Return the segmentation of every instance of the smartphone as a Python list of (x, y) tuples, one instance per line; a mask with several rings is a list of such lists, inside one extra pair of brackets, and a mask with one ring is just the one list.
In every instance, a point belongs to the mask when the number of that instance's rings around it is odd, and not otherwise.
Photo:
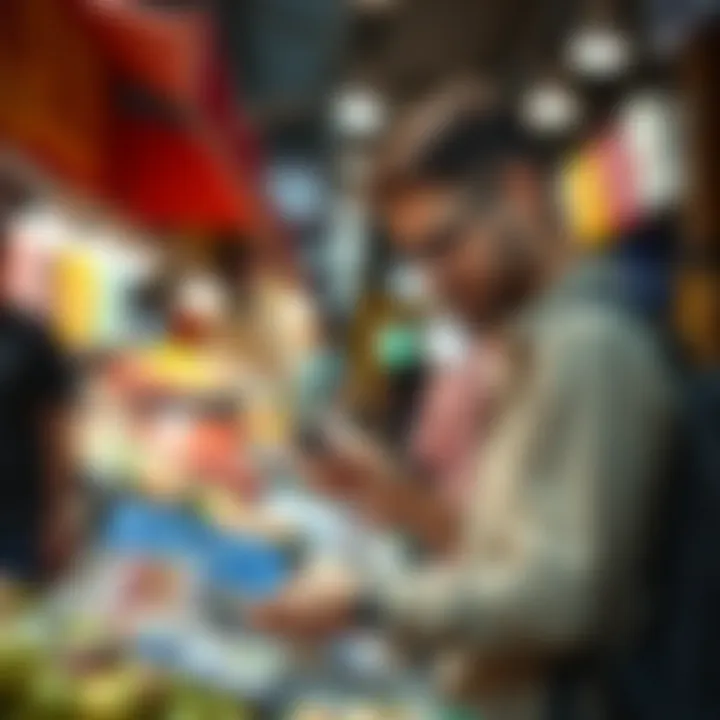
[(318, 423), (304, 423), (298, 430), (296, 436), (296, 444), (303, 452), (309, 455), (316, 456), (325, 454), (330, 451), (330, 441), (324, 429)]

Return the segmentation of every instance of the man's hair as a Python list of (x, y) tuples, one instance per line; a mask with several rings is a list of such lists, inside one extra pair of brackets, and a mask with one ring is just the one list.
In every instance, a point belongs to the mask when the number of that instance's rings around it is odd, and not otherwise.
[(536, 141), (507, 107), (483, 88), (464, 86), (454, 87), (432, 96), (399, 120), (382, 143), (372, 183), (372, 193), (376, 202), (382, 205), (416, 186), (433, 185), (460, 186), (479, 191), (494, 179), (497, 170), (511, 161), (529, 162), (541, 169), (544, 164), (544, 159)]

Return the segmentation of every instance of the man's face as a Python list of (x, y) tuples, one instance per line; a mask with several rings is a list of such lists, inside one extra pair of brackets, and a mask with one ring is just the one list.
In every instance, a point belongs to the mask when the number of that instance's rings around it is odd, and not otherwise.
[(504, 292), (506, 268), (501, 254), (498, 233), (467, 197), (450, 190), (428, 187), (408, 192), (391, 204), (386, 215), (387, 224), (395, 245), (406, 258), (419, 264), (428, 275), (434, 289), (454, 309), (472, 320), (482, 320), (495, 313), (497, 305)]

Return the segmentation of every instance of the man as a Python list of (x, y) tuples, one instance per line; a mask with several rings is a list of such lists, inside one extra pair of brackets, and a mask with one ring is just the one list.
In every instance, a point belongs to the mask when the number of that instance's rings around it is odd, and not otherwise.
[[(13, 307), (6, 291), (7, 279), (3, 276), (0, 285), (0, 577), (21, 583), (38, 581), (59, 569), (67, 559), (71, 535), (71, 492), (69, 458), (69, 420), (68, 416), (69, 382), (65, 361), (49, 334), (40, 324)], [(0, 177), (0, 233), (4, 233), (0, 247), (0, 269), (8, 273), (7, 225), (10, 213), (18, 206), (17, 188), (9, 177)]]
[[(508, 352), (507, 378), (492, 426), (484, 437), (473, 488), (466, 493), (464, 518), (455, 526), (459, 548), (454, 562), (415, 570), (377, 583), (361, 578), (298, 584), (273, 604), (257, 610), (258, 624), (287, 632), (328, 633), (356, 623), (375, 622), (430, 644), (444, 664), (450, 683), (465, 694), (488, 720), (547, 718), (551, 687), (563, 666), (575, 668), (606, 645), (624, 644), (638, 628), (648, 601), (641, 578), (652, 510), (659, 493), (659, 470), (671, 423), (672, 401), (669, 380), (650, 331), (623, 303), (623, 279), (601, 264), (574, 264), (550, 188), (551, 174), (525, 134), (499, 107), (465, 95), (436, 103), (393, 135), (379, 178), (379, 204), (398, 249), (429, 272), (439, 293), (478, 330), (501, 339)], [(586, 705), (577, 717), (597, 717), (600, 704), (589, 676), (581, 694)]]

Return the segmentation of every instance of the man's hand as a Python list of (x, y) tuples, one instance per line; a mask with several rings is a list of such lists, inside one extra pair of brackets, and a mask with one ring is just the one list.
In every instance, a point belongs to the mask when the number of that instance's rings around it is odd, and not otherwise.
[(312, 488), (319, 492), (353, 506), (370, 522), (384, 527), (400, 527), (413, 534), (433, 550), (445, 552), (454, 547), (459, 524), (456, 511), (443, 502), (430, 487), (423, 487), (415, 477), (411, 478), (380, 445), (357, 429), (344, 423), (341, 418), (325, 424), (322, 449), (316, 452), (302, 453), (296, 461)]
[(335, 499), (350, 503), (360, 510), (365, 517), (382, 524), (396, 524), (401, 520), (398, 516), (398, 480), (401, 472), (381, 446), (357, 429), (345, 423), (340, 419), (333, 419), (326, 422), (322, 432), (323, 446), (315, 451), (303, 452), (298, 459), (298, 465), (312, 487), (316, 490)]
[(250, 620), (253, 626), (260, 630), (287, 636), (291, 638), (305, 641), (322, 640), (351, 626), (353, 622), (353, 610), (358, 593), (358, 583), (343, 571), (325, 568), (308, 573), (300, 577), (277, 599), (253, 608), (250, 613)]

